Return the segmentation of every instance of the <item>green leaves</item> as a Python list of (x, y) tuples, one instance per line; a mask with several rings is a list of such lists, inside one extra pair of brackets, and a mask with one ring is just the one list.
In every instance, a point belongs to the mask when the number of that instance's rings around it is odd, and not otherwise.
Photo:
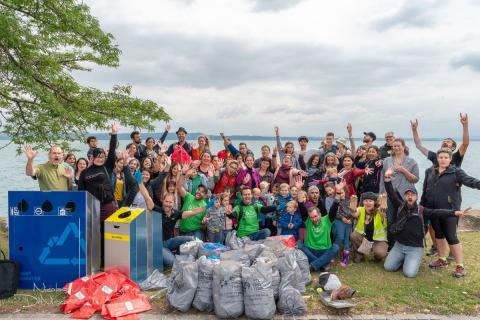
[(20, 145), (26, 143), (45, 149), (54, 143), (83, 139), (89, 129), (106, 129), (112, 119), (124, 125), (139, 128), (153, 129), (151, 122), (161, 120), (169, 121), (169, 115), (154, 102), (131, 97), (131, 86), (114, 86), (112, 91), (106, 92), (94, 88), (84, 87), (77, 83), (71, 74), (73, 70), (89, 71), (92, 65), (115, 67), (119, 66), (119, 56), (121, 52), (113, 42), (113, 36), (102, 31), (96, 18), (90, 15), (88, 6), (73, 0), (0, 0), (0, 124), (1, 132), (11, 137), (13, 143)]

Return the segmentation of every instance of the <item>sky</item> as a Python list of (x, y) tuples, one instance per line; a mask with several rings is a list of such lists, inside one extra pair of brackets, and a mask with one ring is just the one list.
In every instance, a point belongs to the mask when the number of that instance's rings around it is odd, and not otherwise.
[[(419, 118), (419, 133), (424, 137), (461, 136), (460, 112), (469, 113), (471, 136), (480, 137), (480, 115), (474, 113), (480, 108), (480, 0), (361, 1), (269, 0), (86, 0), (93, 15), (99, 19), (102, 29), (113, 34), (122, 53), (119, 69), (94, 68), (93, 72), (74, 75), (83, 84), (110, 90), (116, 84), (132, 84), (134, 96), (154, 101), (165, 108), (171, 117), (173, 130), (181, 126), (192, 132), (239, 134), (274, 135), (273, 126), (279, 126), (282, 135), (294, 136), (299, 135), (320, 136), (332, 130), (339, 136), (346, 135), (346, 122), (352, 122), (355, 137), (365, 131), (373, 131), (380, 136), (391, 129), (400, 137), (411, 137), (409, 119)], [(165, 124), (157, 123), (160, 132)]]

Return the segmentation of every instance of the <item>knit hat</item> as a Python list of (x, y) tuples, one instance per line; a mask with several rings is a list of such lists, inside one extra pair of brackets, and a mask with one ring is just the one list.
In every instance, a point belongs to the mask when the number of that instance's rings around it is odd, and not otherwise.
[(377, 201), (378, 197), (379, 196), (375, 193), (369, 191), (362, 194), (362, 200), (368, 199), (370, 200)]

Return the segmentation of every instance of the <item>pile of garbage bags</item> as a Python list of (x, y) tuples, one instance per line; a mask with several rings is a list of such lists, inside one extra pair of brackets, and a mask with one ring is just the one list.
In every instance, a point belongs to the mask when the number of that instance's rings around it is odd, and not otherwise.
[[(179, 311), (186, 312), (192, 307), (199, 311), (215, 312), (216, 316), (220, 318), (235, 318), (245, 314), (248, 318), (263, 319), (271, 319), (277, 310), (281, 313), (289, 315), (302, 315), (307, 311), (302, 295), (305, 291), (305, 285), (311, 282), (308, 260), (303, 252), (295, 248), (287, 247), (281, 239), (268, 239), (264, 241), (251, 241), (247, 238), (238, 239), (234, 233), (229, 236), (226, 247), (219, 244), (203, 243), (197, 240), (184, 244), (180, 249), (181, 255), (176, 256), (169, 282), (167, 297), (168, 302)], [(230, 242), (236, 249), (230, 250)]]
[(83, 277), (65, 285), (64, 289), (67, 294), (66, 301), (60, 306), (65, 315), (71, 313), (71, 318), (82, 319), (89, 319), (98, 311), (103, 318), (111, 320), (134, 320), (138, 319), (137, 314), (152, 309), (148, 297), (143, 294), (137, 284), (117, 270), (112, 270), (107, 272), (103, 272), (93, 275)]

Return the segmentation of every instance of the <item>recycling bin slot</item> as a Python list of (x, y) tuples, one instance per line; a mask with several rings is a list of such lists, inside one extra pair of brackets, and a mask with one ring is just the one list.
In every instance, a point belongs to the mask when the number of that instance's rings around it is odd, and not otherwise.
[(119, 229), (121, 227), (119, 225), (115, 225), (113, 226), (115, 229)]

